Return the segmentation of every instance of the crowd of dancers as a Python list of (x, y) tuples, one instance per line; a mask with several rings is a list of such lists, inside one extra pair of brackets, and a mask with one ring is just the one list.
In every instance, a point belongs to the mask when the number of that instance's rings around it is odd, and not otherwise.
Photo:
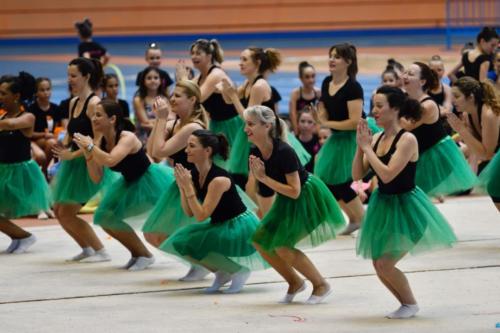
[(190, 264), (190, 269), (181, 281), (197, 281), (214, 272), (213, 284), (204, 291), (214, 294), (230, 283), (223, 293), (239, 293), (253, 270), (274, 268), (289, 285), (281, 303), (291, 303), (309, 280), (314, 289), (305, 303), (320, 304), (333, 290), (302, 248), (321, 245), (340, 234), (347, 235), (359, 229), (356, 242), (356, 254), (372, 260), (378, 277), (401, 304), (388, 318), (410, 318), (420, 310), (406, 277), (395, 265), (407, 254), (451, 246), (457, 240), (452, 228), (431, 201), (483, 187), (500, 211), (500, 97), (500, 66), (499, 37), (493, 28), (484, 28), (478, 36), (476, 46), (463, 52), (460, 62), (450, 73), (452, 88), (442, 82), (444, 64), (438, 55), (426, 62), (415, 62), (405, 68), (392, 58), (382, 74), (381, 86), (373, 92), (369, 116), (363, 113), (363, 88), (356, 78), (358, 70), (356, 46), (346, 43), (333, 45), (328, 51), (329, 74), (318, 89), (315, 85), (316, 70), (305, 61), (298, 66), (302, 86), (291, 93), (288, 123), (277, 114), (277, 97), (266, 77), (277, 70), (282, 60), (279, 50), (250, 47), (241, 52), (239, 67), (245, 82), (237, 88), (222, 67), (224, 50), (216, 40), (196, 40), (189, 49), (193, 66), (178, 62), (174, 83), (168, 73), (160, 69), (161, 50), (157, 44), (149, 45), (145, 55), (148, 66), (136, 76), (138, 89), (133, 101), (134, 124), (126, 101), (118, 100), (118, 77), (103, 73), (102, 64), (109, 60), (107, 51), (91, 40), (89, 21), (78, 25), (82, 37), (81, 56), (69, 62), (67, 72), (71, 96), (60, 109), (50, 101), (50, 78), (34, 78), (26, 72), (0, 77), (0, 100), (2, 111), (0, 123), (0, 230), (12, 239), (6, 253), (25, 253), (36, 241), (35, 235), (21, 228), (10, 219), (53, 212), (65, 231), (82, 250), (68, 261), (86, 263), (112, 260), (92, 226), (77, 215), (88, 201), (98, 202), (93, 221), (131, 253), (125, 269), (139, 272), (155, 263), (154, 256), (143, 241)]

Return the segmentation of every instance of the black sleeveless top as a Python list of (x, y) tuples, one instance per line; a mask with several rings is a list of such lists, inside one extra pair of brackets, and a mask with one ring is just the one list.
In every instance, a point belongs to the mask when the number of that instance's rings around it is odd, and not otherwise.
[(199, 171), (195, 168), (191, 169), (193, 184), (194, 185), (198, 199), (203, 202), (207, 194), (209, 184), (215, 177), (225, 177), (230, 179), (231, 183), (230, 187), (227, 191), (223, 193), (221, 198), (211, 215), (211, 223), (215, 224), (223, 222), (238, 216), (247, 210), (238, 193), (234, 182), (228, 172), (212, 163), (212, 166), (208, 173), (204, 182), (203, 186), (200, 186), (199, 181)]
[[(306, 182), (309, 174), (301, 164), (293, 148), (286, 143), (278, 139), (273, 139), (273, 150), (269, 159), (265, 160), (257, 147), (253, 146), (250, 151), (250, 154), (260, 158), (264, 163), (266, 175), (279, 182), (286, 184), (286, 174), (298, 171), (300, 180), (301, 186)], [(276, 192), (261, 182), (258, 182), (258, 193), (263, 197), (270, 197)]]
[[(141, 149), (135, 153), (132, 153), (128, 155), (113, 167), (110, 167), (111, 170), (118, 172), (122, 174), (126, 182), (132, 182), (140, 178), (148, 169), (151, 164), (142, 146)], [(106, 150), (106, 143), (104, 138), (101, 143), (101, 149)], [(117, 133), (117, 138), (116, 142), (118, 142), (121, 133)]]
[[(349, 78), (343, 86), (332, 96), (329, 93), (329, 85), (332, 80), (332, 76), (330, 75), (323, 80), (321, 91), (322, 91), (320, 100), (323, 102), (328, 115), (328, 120), (333, 121), (343, 121), (349, 119), (349, 112), (347, 103), (350, 101), (359, 99), (363, 100), (363, 90), (360, 84), (355, 80)], [(363, 111), (361, 110), (362, 119), (366, 117)], [(334, 131), (338, 131), (340, 130), (332, 129)]]
[[(74, 112), (79, 99), (79, 98), (76, 99), (71, 110), (69, 120), (67, 127), (67, 130), (72, 138), (75, 133), (79, 133), (85, 136), (89, 136), (93, 137), (93, 133), (92, 128), (91, 121), (86, 114), (89, 101), (96, 94), (91, 93), (87, 98), (79, 115), (75, 119)], [(73, 142), (71, 142), (71, 148), (74, 152), (80, 148)]]
[[(271, 98), (268, 100), (261, 103), (261, 105), (269, 107), (271, 110), (275, 111), (275, 104), (273, 100), (272, 95)], [(247, 109), (250, 98), (250, 94), (248, 97), (242, 96), (244, 97), (239, 100), (245, 109), (246, 107)], [(251, 82), (251, 87), (260, 79), (264, 79), (262, 75), (258, 75), (252, 83)], [(247, 84), (243, 90), (243, 94), (245, 94), (245, 92), (249, 83), (248, 81)]]
[[(30, 139), (23, 134), (21, 130), (2, 130), (0, 133), (0, 163), (16, 163), (23, 162), (27, 161), (31, 159), (31, 150)], [(0, 118), (0, 119), (4, 119), (6, 117), (4, 116)], [(23, 113), (21, 112), (17, 117)]]
[[(420, 154), (424, 152), (436, 144), (440, 141), (447, 136), (447, 134), (443, 126), (442, 121), (440, 113), (438, 119), (438, 120), (432, 124), (423, 124), (416, 128), (411, 131), (417, 138), (419, 151)], [(429, 97), (425, 97), (420, 103), (421, 104), (428, 100), (433, 100)], [(439, 104), (438, 106), (438, 113), (439, 111)]]
[(313, 89), (314, 93), (314, 97), (311, 99), (305, 99), (302, 94), (302, 87), (299, 87), (299, 97), (296, 102), (296, 110), (299, 111), (303, 110), (308, 106), (316, 106), (318, 99), (316, 92), (317, 91)]
[(430, 97), (433, 100), (439, 105), (443, 105), (445, 97), (444, 88), (442, 83), (441, 85), (441, 92), (436, 94), (434, 94), (430, 91), (427, 92), (427, 93)]
[[(412, 162), (410, 161), (404, 168), (393, 180), (386, 184), (377, 176), (379, 183), (379, 191), (384, 194), (399, 194), (407, 192), (412, 190), (415, 188), (415, 184), (416, 162)], [(397, 143), (401, 137), (405, 132), (403, 129), (398, 132), (393, 141), (388, 152), (382, 156), (377, 155), (383, 164), (388, 165), (390, 160), (395, 152)], [(374, 146), (373, 149), (376, 152), (380, 141), (384, 134), (383, 132), (379, 137)]]
[[(185, 147), (184, 147), (175, 153), (169, 156), (170, 160), (171, 158), (174, 166), (177, 164), (181, 164), (184, 167), (190, 170), (194, 169), (194, 164), (188, 162), (187, 158), (187, 154), (185, 151)], [(169, 136), (166, 140), (170, 139), (173, 135), (173, 132), (179, 118), (176, 118), (172, 127), (172, 129)]]
[[(213, 92), (202, 104), (206, 110), (210, 115), (210, 119), (217, 121), (221, 121), (230, 119), (238, 115), (234, 105), (225, 103), (221, 93)], [(214, 68), (220, 68), (217, 66), (212, 66), (209, 70), (207, 76), (211, 73)], [(202, 78), (201, 74), (197, 82), (199, 86)]]
[(491, 56), (483, 54), (479, 55), (474, 61), (475, 62), (470, 62), (468, 56), (469, 52), (465, 52), (462, 56), (462, 62), (464, 69), (465, 76), (470, 76), (479, 81), (480, 68), (482, 63), (488, 61), (491, 63)]

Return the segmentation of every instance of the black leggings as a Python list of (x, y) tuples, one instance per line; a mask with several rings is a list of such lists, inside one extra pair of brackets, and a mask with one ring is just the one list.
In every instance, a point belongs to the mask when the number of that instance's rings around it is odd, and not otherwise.
[(351, 188), (352, 180), (350, 180), (344, 183), (333, 185), (327, 185), (327, 186), (337, 201), (343, 200), (346, 203), (348, 203), (357, 197), (357, 193)]

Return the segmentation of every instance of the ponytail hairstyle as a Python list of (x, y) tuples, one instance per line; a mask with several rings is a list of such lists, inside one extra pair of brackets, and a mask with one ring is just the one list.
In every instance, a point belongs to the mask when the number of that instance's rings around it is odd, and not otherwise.
[(92, 22), (87, 18), (85, 18), (84, 21), (78, 22), (75, 23), (75, 28), (77, 29), (79, 36), (83, 39), (87, 39), (92, 37)]
[(160, 50), (161, 52), (161, 48), (160, 48), (158, 43), (154, 42), (150, 43), (149, 43), (147, 48), (146, 49), (145, 54), (147, 55), (150, 49), (151, 50)]
[(145, 84), (145, 79), (148, 74), (152, 71), (155, 71), (158, 75), (160, 82), (160, 83), (157, 89), (156, 94), (159, 96), (165, 96), (165, 92), (161, 82), (161, 78), (159, 68), (149, 66), (140, 73), (139, 84), (138, 94), (142, 99), (146, 98), (146, 97), (148, 93), (148, 89)]
[(30, 74), (26, 72), (20, 71), (18, 76), (14, 76), (8, 75), (2, 76), (0, 80), (0, 84), (5, 83), (9, 84), (8, 88), (11, 93), (20, 95), (19, 101), (26, 107), (32, 100), (36, 91), (36, 81), (34, 77)]
[(307, 68), (313, 68), (311, 69), (315, 70), (314, 66), (308, 62), (307, 61), (303, 61), (299, 63), (298, 68), (299, 74), (299, 78), (302, 78), (303, 76), (304, 70)]
[(118, 137), (123, 130), (128, 131), (135, 132), (135, 127), (132, 122), (124, 117), (123, 111), (119, 104), (114, 101), (107, 99), (99, 101), (98, 105), (101, 105), (104, 111), (108, 117), (116, 116), (115, 129)]
[(176, 87), (180, 87), (183, 91), (188, 97), (188, 98), (195, 97), (196, 101), (192, 112), (188, 119), (188, 122), (197, 122), (206, 128), (208, 124), (208, 117), (206, 111), (201, 103), (201, 91), (197, 83), (193, 81), (189, 80), (181, 80), (176, 83)]
[(495, 38), (495, 39), (499, 39), (499, 36), (496, 31), (494, 27), (483, 27), (483, 28), (476, 38), (477, 43), (479, 44), (482, 38), (485, 42), (488, 42)]
[(342, 44), (337, 44), (330, 47), (328, 55), (330, 59), (333, 50), (335, 50), (337, 55), (342, 58), (347, 62), (350, 61), (350, 63), (347, 69), (347, 74), (351, 80), (355, 80), (358, 72), (357, 55), (356, 47), (349, 43), (340, 43)]
[(260, 105), (255, 105), (247, 108), (244, 112), (244, 117), (251, 117), (256, 119), (262, 124), (271, 124), (271, 129), (269, 134), (272, 139), (276, 138), (284, 142), (288, 142), (287, 136), (288, 128), (284, 120), (280, 119), (275, 111), (266, 106)]
[(103, 70), (101, 62), (97, 59), (91, 59), (80, 57), (74, 59), (70, 61), (69, 66), (77, 66), (79, 72), (84, 76), (89, 75), (89, 85), (92, 90), (96, 90), (100, 87), (103, 75)]
[(401, 73), (405, 72), (404, 71), (404, 67), (401, 63), (397, 61), (393, 58), (389, 58), (387, 61), (386, 70), (389, 69), (395, 70), (400, 72)]
[(224, 55), (223, 50), (219, 43), (216, 39), (206, 40), (208, 39), (199, 39), (193, 43), (190, 48), (190, 52), (193, 53), (195, 49), (202, 51), (208, 55), (212, 56), (211, 60), (212, 64), (217, 63), (221, 64), (224, 59)]
[(480, 82), (469, 76), (465, 76), (460, 78), (455, 82), (453, 86), (458, 88), (462, 94), (466, 97), (474, 96), (475, 101), (476, 105), (483, 103), (491, 107), (495, 115), (500, 115), (500, 98), (498, 93), (492, 83), (488, 81)]
[(247, 48), (251, 53), (251, 58), (254, 64), (258, 64), (259, 66), (258, 70), (259, 74), (263, 74), (268, 71), (274, 72), (278, 68), (282, 61), (282, 57), (280, 52), (276, 49), (272, 48), (268, 48), (266, 49), (254, 47)]
[(196, 130), (191, 134), (197, 137), (201, 145), (205, 148), (211, 147), (212, 151), (211, 158), (219, 153), (223, 160), (227, 160), (229, 153), (229, 144), (224, 134), (220, 133), (216, 134), (208, 130), (202, 129), (198, 129), (200, 130)]
[(419, 67), (421, 72), (420, 75), (420, 79), (422, 79), (426, 81), (422, 88), (423, 91), (425, 92), (436, 89), (439, 87), (439, 79), (436, 72), (433, 71), (427, 64), (420, 62), (415, 62), (413, 63)]
[(391, 108), (395, 108), (399, 110), (398, 114), (398, 118), (402, 118), (411, 119), (417, 121), (421, 119), (422, 115), (422, 106), (417, 100), (409, 98), (400, 88), (394, 87), (383, 86), (377, 89), (376, 94), (381, 94), (385, 95), (389, 105)]

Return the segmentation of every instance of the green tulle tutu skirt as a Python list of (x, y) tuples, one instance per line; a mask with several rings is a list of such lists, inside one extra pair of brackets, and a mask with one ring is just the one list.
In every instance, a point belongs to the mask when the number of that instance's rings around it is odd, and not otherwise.
[(151, 164), (146, 172), (138, 179), (132, 182), (126, 182), (122, 176), (112, 184), (107, 189), (94, 215), (94, 223), (107, 229), (123, 231), (131, 230), (131, 228), (138, 229), (142, 228), (144, 222), (160, 197), (163, 190), (174, 180), (173, 169), (160, 164)]
[(373, 135), (374, 134), (383, 131), (383, 129), (377, 126), (376, 121), (373, 117), (367, 117), (366, 120), (369, 128)]
[(345, 221), (341, 211), (336, 201), (329, 190), (322, 181), (313, 175), (310, 175), (306, 182), (302, 187), (300, 196), (296, 199), (277, 194), (274, 203), (270, 210), (263, 219), (252, 240), (268, 251), (272, 251), (277, 248), (282, 247), (312, 247), (317, 246), (331, 239), (335, 238), (337, 232), (345, 227)]
[(453, 140), (448, 136), (438, 143), (421, 154), (417, 163), (416, 170), (415, 182), (424, 192), (430, 196), (446, 195), (461, 192), (472, 188), (477, 182), (477, 178), (469, 166), (462, 153)]
[(38, 165), (32, 160), (16, 163), (0, 163), (0, 193), (2, 197), (0, 201), (0, 216), (7, 218), (16, 218), (31, 215), (36, 215), (42, 211), (48, 211), (50, 207), (50, 199), (51, 199), (49, 187)]
[(500, 153), (499, 151), (482, 171), (479, 176), (479, 180), (478, 185), (481, 189), (486, 190), (489, 196), (496, 199), (495, 202), (500, 198)]
[(430, 201), (427, 195), (417, 187), (409, 192), (398, 194), (381, 194), (377, 188), (371, 196), (369, 204), (362, 223), (362, 227), (357, 239), (357, 254), (365, 258), (376, 259), (386, 256), (397, 258), (408, 252), (414, 254), (438, 248), (451, 247), (456, 240), (456, 236), (444, 217)]
[(319, 178), (329, 185), (333, 185), (345, 183), (352, 180), (352, 162), (357, 148), (356, 141), (356, 131), (334, 131), (332, 134), (318, 152), (314, 172)]
[(143, 232), (148, 233), (157, 233), (169, 236), (182, 227), (192, 224), (196, 222), (196, 218), (187, 216), (182, 208), (180, 191), (174, 179), (167, 186), (158, 200), (146, 221), (142, 229)]
[(62, 161), (59, 169), (51, 184), (52, 189), (53, 201), (56, 203), (79, 204), (84, 204), (98, 192), (102, 188), (104, 184), (110, 184), (111, 180), (109, 177), (115, 177), (115, 174), (105, 168), (104, 176), (100, 183), (94, 183), (89, 176), (85, 159), (83, 156), (70, 160)]
[[(248, 241), (254, 233), (259, 223), (258, 219), (251, 211), (247, 211), (233, 218), (223, 222), (213, 224), (208, 221), (187, 226), (177, 231), (163, 243), (160, 247), (163, 251), (176, 255), (182, 258), (191, 258), (208, 266), (228, 272), (235, 271), (234, 267), (234, 263), (252, 270), (268, 268), (268, 264), (265, 261)], [(229, 259), (234, 262), (228, 262)]]

